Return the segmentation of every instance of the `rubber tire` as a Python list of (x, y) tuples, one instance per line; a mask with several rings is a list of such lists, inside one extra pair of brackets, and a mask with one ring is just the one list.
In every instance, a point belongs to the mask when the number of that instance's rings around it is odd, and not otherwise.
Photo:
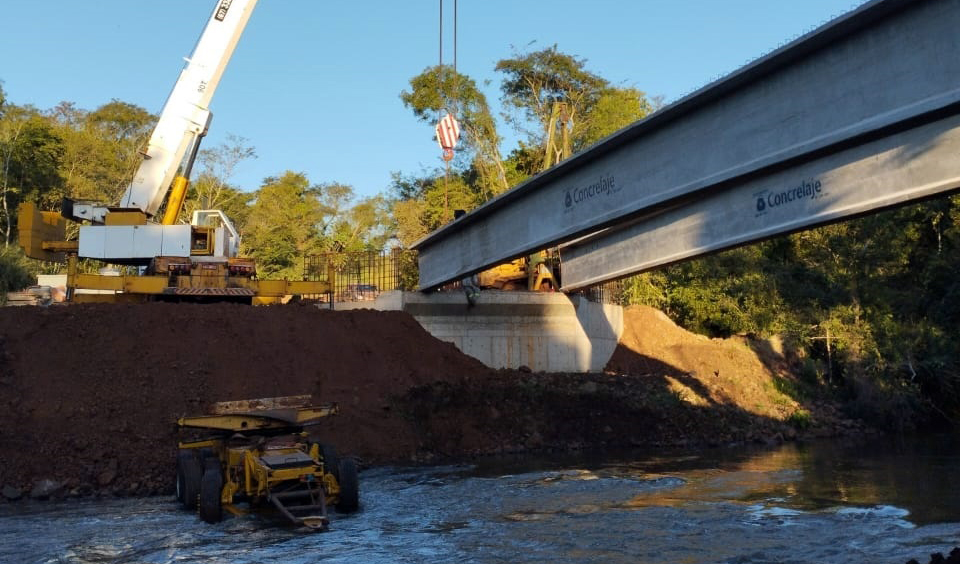
[(340, 488), (340, 493), (335, 507), (338, 513), (351, 513), (357, 511), (359, 507), (359, 487), (358, 472), (356, 463), (353, 459), (345, 458), (339, 461), (339, 476), (338, 481)]
[(201, 519), (208, 523), (217, 523), (221, 521), (222, 517), (221, 494), (223, 483), (219, 468), (215, 469), (209, 469), (205, 472), (201, 481), (199, 497), (199, 514)]
[(197, 458), (195, 452), (191, 449), (179, 451), (177, 465), (177, 498), (185, 508), (191, 510), (196, 508), (203, 472), (200, 462)]
[(208, 471), (220, 471), (220, 460), (216, 456), (212, 455), (203, 459), (203, 463), (202, 465), (204, 474)]
[(327, 444), (320, 444), (320, 449), (325, 471), (334, 475), (334, 476), (339, 482), (340, 478), (339, 459), (334, 446)]
[(185, 495), (185, 478), (183, 469), (185, 456), (184, 452), (178, 452), (175, 470), (175, 496), (178, 502), (182, 504), (184, 503)]
[(206, 472), (206, 468), (210, 467), (210, 461), (213, 460), (219, 462), (219, 459), (215, 453), (212, 448), (206, 447), (199, 449), (199, 458), (201, 462), (202, 467)]

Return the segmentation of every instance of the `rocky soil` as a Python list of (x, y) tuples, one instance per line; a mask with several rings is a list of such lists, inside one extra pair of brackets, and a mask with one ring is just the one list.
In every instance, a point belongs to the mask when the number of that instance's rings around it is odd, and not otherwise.
[[(934, 553), (930, 555), (929, 564), (960, 564), (960, 547), (956, 547), (950, 551), (948, 556), (944, 557), (942, 553)], [(921, 564), (917, 559), (911, 559), (905, 564)]]
[(335, 312), (302, 305), (252, 308), (238, 305), (149, 304), (3, 308), (0, 314), (0, 500), (89, 495), (145, 495), (172, 491), (178, 416), (202, 413), (211, 402), (310, 393), (317, 402), (339, 402), (342, 412), (316, 429), (318, 437), (367, 464), (425, 462), (495, 453), (652, 445), (719, 445), (733, 442), (790, 440), (799, 437), (866, 432), (860, 423), (843, 418), (833, 405), (800, 404), (782, 392), (792, 379), (785, 357), (768, 343), (709, 340), (683, 331), (654, 309), (627, 309), (625, 335), (603, 374), (534, 374), (527, 371), (494, 371), (429, 335), (407, 313), (366, 311)]

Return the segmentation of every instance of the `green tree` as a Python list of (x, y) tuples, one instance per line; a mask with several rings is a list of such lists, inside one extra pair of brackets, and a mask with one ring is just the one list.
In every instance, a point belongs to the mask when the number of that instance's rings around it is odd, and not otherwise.
[(5, 303), (7, 291), (20, 291), (36, 282), (36, 262), (28, 259), (24, 256), (22, 250), (17, 247), (5, 247), (0, 250), (0, 303)]
[(396, 236), (405, 248), (430, 232), (449, 222), (452, 218), (452, 212), (457, 209), (468, 210), (472, 209), (481, 203), (481, 197), (465, 179), (463, 175), (444, 175), (438, 170), (431, 174), (426, 172), (418, 176), (404, 175), (397, 173), (393, 174), (392, 190), (397, 197), (391, 207), (395, 222)]
[(424, 220), (424, 203), (414, 198), (406, 200), (396, 200), (393, 204), (391, 211), (393, 219), (396, 224), (396, 232), (397, 238), (403, 248), (409, 248), (412, 244), (426, 236), (430, 231)]
[(154, 116), (141, 107), (115, 99), (110, 102), (101, 106), (87, 115), (85, 120), (86, 124), (101, 131), (105, 137), (114, 140), (117, 144), (119, 158), (127, 158), (130, 145), (135, 147), (143, 142), (153, 130), (156, 120)]
[(65, 193), (72, 198), (95, 201), (108, 204), (116, 203), (133, 178), (134, 173), (142, 161), (141, 152), (145, 147), (155, 121), (154, 116), (136, 106), (115, 100), (90, 112), (78, 109), (73, 103), (63, 102), (51, 111), (52, 119), (57, 123), (57, 132), (64, 140), (64, 154), (60, 170), (65, 182)]
[(131, 182), (135, 172), (142, 162), (142, 153), (156, 122), (156, 117), (138, 106), (117, 100), (113, 100), (86, 115), (84, 125), (103, 143), (102, 147), (109, 147), (113, 153), (104, 161), (110, 164), (110, 174), (102, 179), (107, 202), (111, 203), (116, 202)]
[(404, 175), (395, 171), (392, 175), (392, 190), (395, 196), (393, 201), (391, 213), (396, 226), (397, 237), (403, 247), (408, 247), (431, 231), (430, 222), (427, 216), (424, 194), (429, 190), (433, 183), (432, 177), (437, 173), (430, 175), (424, 172), (419, 175)]
[(503, 73), (504, 78), (501, 84), (502, 100), (506, 106), (515, 112), (506, 116), (518, 131), (526, 133), (532, 144), (544, 146), (546, 133), (550, 127), (555, 104), (565, 104), (565, 126), (572, 129), (583, 114), (595, 105), (601, 91), (608, 87), (608, 82), (599, 76), (585, 70), (585, 61), (574, 56), (563, 53), (555, 46), (524, 54), (515, 53), (513, 58), (500, 60), (495, 67), (496, 71)]
[(518, 144), (509, 154), (504, 164), (508, 180), (511, 185), (516, 185), (520, 183), (543, 170), (543, 163), (546, 149), (541, 146), (525, 142), (521, 140)]
[(246, 192), (224, 182), (222, 178), (205, 171), (199, 174), (196, 179), (191, 182), (180, 216), (180, 222), (189, 222), (194, 211), (204, 209), (217, 209), (223, 211), (232, 222), (237, 225), (242, 225), (250, 209), (250, 205), (256, 194), (252, 192)]
[(518, 132), (526, 135), (527, 139), (511, 154), (506, 167), (508, 178), (521, 180), (539, 172), (573, 152), (581, 151), (606, 136), (645, 116), (655, 108), (638, 89), (614, 87), (605, 79), (585, 69), (585, 60), (560, 52), (555, 44), (549, 48), (524, 54), (515, 53), (514, 58), (500, 60), (495, 68), (505, 76), (501, 86), (503, 104), (512, 111), (505, 116)]
[(387, 240), (393, 236), (394, 231), (390, 214), (389, 202), (382, 196), (372, 196), (361, 200), (349, 208), (346, 213), (335, 219), (331, 226), (331, 239), (335, 249), (349, 252), (366, 251), (381, 251), (385, 247)]
[(189, 222), (193, 212), (200, 209), (220, 209), (237, 225), (242, 225), (245, 221), (249, 206), (254, 197), (253, 193), (243, 191), (230, 183), (239, 165), (246, 160), (256, 158), (256, 150), (247, 144), (247, 139), (230, 133), (226, 141), (212, 148), (201, 150), (198, 156), (199, 173), (191, 183), (180, 216), (181, 222)]
[(563, 137), (565, 147), (580, 150), (649, 113), (654, 107), (638, 89), (612, 87), (608, 81), (586, 70), (583, 60), (560, 52), (554, 47), (499, 61), (495, 68), (505, 76), (501, 88), (505, 105), (513, 111), (506, 119), (528, 137), (504, 161), (500, 153), (495, 121), (485, 98), (473, 80), (446, 67), (431, 67), (411, 80), (411, 89), (401, 93), (401, 99), (420, 121), (434, 123), (442, 110), (457, 114), (464, 132), (464, 146), (473, 153), (468, 167), (463, 162), (449, 175), (437, 170), (414, 175), (395, 174), (393, 183), (394, 201), (392, 208), (399, 240), (406, 246), (451, 220), (455, 209), (470, 210), (542, 170), (557, 159), (550, 156), (554, 151), (569, 155), (550, 140)]
[(320, 184), (317, 190), (317, 195), (321, 208), (322, 219), (318, 229), (324, 251), (339, 251), (343, 250), (342, 244), (336, 242), (337, 227), (339, 223), (345, 222), (345, 218), (355, 197), (354, 191), (351, 186), (336, 182)]
[(267, 178), (259, 190), (242, 227), (243, 235), (241, 253), (256, 259), (258, 271), (264, 278), (281, 278), (298, 279), (302, 274), (302, 257), (319, 251), (318, 227), (323, 218), (323, 211), (318, 198), (318, 188), (311, 185), (305, 174), (288, 171), (279, 176)]
[(573, 142), (574, 153), (580, 151), (596, 143), (609, 135), (645, 117), (655, 109), (652, 102), (648, 100), (643, 92), (635, 88), (629, 88), (607, 87), (601, 91), (595, 103), (584, 116), (576, 130)]
[(16, 224), (16, 209), (22, 201), (34, 201), (50, 206), (49, 200), (58, 200), (63, 183), (59, 170), (64, 151), (63, 140), (57, 133), (50, 121), (33, 108), (5, 105), (0, 125), (0, 190), (2, 194), (0, 201), (0, 221), (5, 247), (13, 241)]
[(281, 176), (268, 178), (257, 192), (242, 227), (243, 241), (242, 252), (257, 259), (258, 271), (265, 277), (297, 278), (302, 275), (302, 261), (305, 256), (324, 252), (341, 251), (382, 250), (386, 240), (392, 236), (392, 223), (387, 216), (389, 208), (384, 197), (373, 197), (354, 202), (354, 193), (352, 187), (335, 182), (311, 185), (305, 174), (287, 171)]

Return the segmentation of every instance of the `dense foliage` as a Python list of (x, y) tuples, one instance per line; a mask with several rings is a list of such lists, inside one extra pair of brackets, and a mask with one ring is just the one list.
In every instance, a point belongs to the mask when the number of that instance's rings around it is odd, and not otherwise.
[(500, 87), (502, 104), (509, 110), (504, 121), (523, 137), (521, 143), (504, 159), (500, 152), (501, 138), (486, 98), (473, 79), (447, 68), (430, 67), (410, 80), (410, 89), (400, 93), (401, 100), (419, 121), (433, 124), (445, 113), (452, 113), (461, 124), (462, 140), (449, 170), (431, 170), (412, 175), (399, 173), (394, 176), (394, 213), (400, 242), (406, 246), (453, 219), (454, 209), (470, 210), (561, 160), (650, 113), (656, 105), (637, 89), (613, 86), (605, 79), (587, 70), (583, 60), (561, 52), (554, 46), (530, 53), (515, 53), (512, 58), (499, 61), (494, 68), (504, 77)]
[(659, 307), (685, 327), (715, 337), (746, 333), (764, 337), (785, 337), (809, 386), (843, 393), (860, 414), (886, 426), (909, 427), (922, 417), (960, 421), (960, 349), (956, 337), (960, 328), (960, 254), (960, 197), (954, 196), (917, 204), (840, 224), (815, 229), (636, 276), (620, 283), (622, 303), (642, 303)]

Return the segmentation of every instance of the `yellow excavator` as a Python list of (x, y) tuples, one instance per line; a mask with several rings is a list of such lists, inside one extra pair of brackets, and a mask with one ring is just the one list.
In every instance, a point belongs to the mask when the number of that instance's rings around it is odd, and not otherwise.
[(554, 291), (559, 288), (558, 271), (559, 262), (556, 254), (548, 251), (543, 251), (535, 254), (493, 267), (476, 275), (477, 286), (482, 289), (518, 290), (539, 291)]

